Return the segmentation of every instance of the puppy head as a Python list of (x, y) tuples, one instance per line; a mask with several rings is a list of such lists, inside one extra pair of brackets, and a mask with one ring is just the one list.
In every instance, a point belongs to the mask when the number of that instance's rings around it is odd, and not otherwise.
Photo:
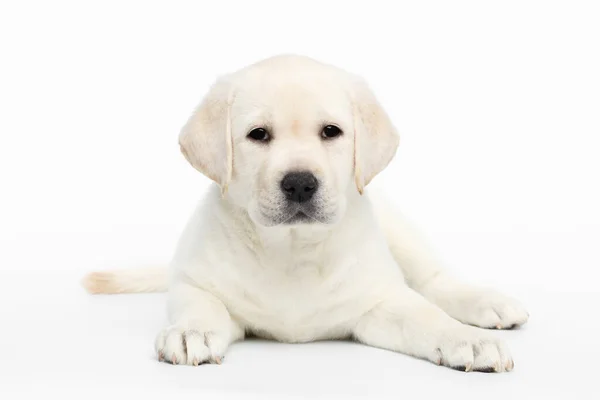
[(197, 169), (218, 184), (228, 199), (246, 210), (255, 223), (266, 226), (305, 224), (309, 223), (334, 224), (344, 215), (348, 196), (357, 189), (362, 194), (364, 187), (392, 160), (398, 145), (398, 136), (390, 120), (365, 83), (351, 74), (334, 67), (301, 56), (279, 56), (254, 64), (217, 81), (185, 125), (180, 135), (180, 146), (187, 160)]

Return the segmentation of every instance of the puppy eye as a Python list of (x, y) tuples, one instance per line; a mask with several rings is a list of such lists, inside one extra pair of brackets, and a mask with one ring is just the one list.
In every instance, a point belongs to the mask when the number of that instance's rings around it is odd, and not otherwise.
[(253, 141), (268, 142), (271, 138), (271, 137), (265, 128), (255, 128), (248, 133), (247, 137)]
[(339, 127), (332, 125), (328, 125), (323, 128), (321, 135), (324, 139), (332, 139), (337, 137), (341, 135), (342, 133), (341, 129)]

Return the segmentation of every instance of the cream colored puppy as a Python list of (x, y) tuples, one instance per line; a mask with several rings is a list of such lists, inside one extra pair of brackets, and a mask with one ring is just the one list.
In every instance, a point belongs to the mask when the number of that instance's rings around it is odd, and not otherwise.
[(456, 281), (438, 266), (403, 218), (379, 198), (370, 199), (364, 188), (393, 159), (399, 140), (392, 123), (364, 81), (347, 72), (301, 56), (278, 56), (254, 64), (218, 80), (184, 127), (179, 138), (182, 151), (189, 163), (216, 183), (198, 207), (182, 235), (168, 273), (162, 269), (92, 273), (83, 282), (91, 293), (114, 293), (168, 290), (168, 313), (171, 324), (158, 334), (155, 345), (158, 358), (174, 364), (196, 365), (207, 362), (221, 362), (229, 345), (248, 333), (285, 342), (300, 342), (349, 337), (366, 344), (400, 352), (465, 371), (510, 371), (514, 365), (507, 346), (482, 328), (507, 328), (527, 322), (528, 314), (517, 302), (493, 291), (479, 289)]

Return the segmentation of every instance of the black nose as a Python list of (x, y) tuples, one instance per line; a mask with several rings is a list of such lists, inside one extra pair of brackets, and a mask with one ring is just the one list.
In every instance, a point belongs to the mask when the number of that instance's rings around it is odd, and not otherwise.
[(289, 201), (301, 203), (308, 201), (312, 198), (318, 187), (318, 181), (312, 173), (308, 172), (293, 172), (285, 175), (281, 182), (281, 189)]

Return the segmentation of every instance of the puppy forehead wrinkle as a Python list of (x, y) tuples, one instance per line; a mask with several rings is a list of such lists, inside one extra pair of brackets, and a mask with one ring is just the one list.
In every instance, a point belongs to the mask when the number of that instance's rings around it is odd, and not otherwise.
[(325, 93), (317, 89), (307, 88), (300, 89), (294, 88), (286, 91), (275, 90), (273, 94), (267, 91), (257, 92), (245, 90), (238, 93), (232, 106), (232, 117), (234, 125), (240, 126), (246, 129), (253, 127), (262, 126), (295, 131), (302, 129), (315, 129), (325, 124), (343, 124), (352, 120), (352, 109), (350, 97), (342, 90), (338, 90), (331, 93)]
[(293, 119), (291, 123), (291, 129), (294, 134), (297, 134), (300, 128), (300, 121), (297, 119)]

